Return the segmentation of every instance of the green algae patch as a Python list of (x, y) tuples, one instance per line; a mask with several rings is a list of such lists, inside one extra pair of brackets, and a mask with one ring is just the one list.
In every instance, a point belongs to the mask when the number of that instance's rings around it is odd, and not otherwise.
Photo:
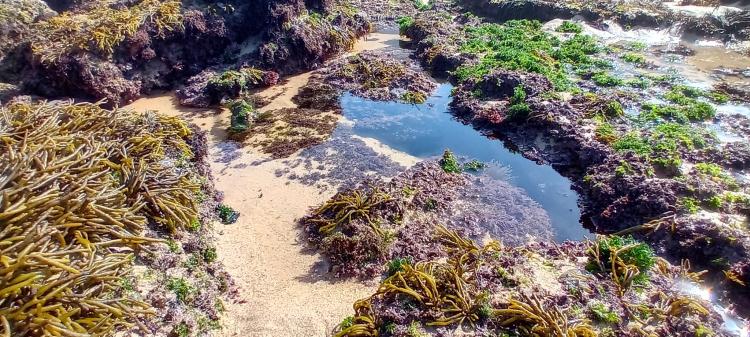
[(218, 215), (220, 221), (224, 224), (232, 224), (236, 222), (240, 215), (236, 210), (229, 206), (224, 204), (217, 205), (216, 211)]
[(655, 165), (675, 173), (682, 163), (682, 155), (694, 150), (706, 148), (716, 137), (707, 130), (689, 125), (671, 122), (665, 122), (657, 125), (651, 129), (629, 132), (610, 144), (614, 149), (622, 152), (629, 151), (646, 158)]
[(415, 21), (413, 17), (407, 16), (403, 16), (405, 17), (400, 17), (397, 21), (397, 22), (399, 26), (399, 31), (401, 35), (405, 35), (408, 30), (415, 24)]
[(255, 109), (254, 109), (253, 105), (246, 101), (241, 99), (232, 101), (229, 105), (229, 108), (231, 113), (230, 122), (230, 127), (229, 129), (231, 133), (243, 133), (247, 131), (251, 126), (254, 116), (253, 117)]
[(646, 64), (646, 57), (642, 54), (631, 52), (627, 52), (621, 56), (621, 59), (626, 62), (638, 65), (642, 65)]
[(725, 94), (714, 91), (708, 91), (684, 85), (675, 85), (662, 95), (663, 99), (667, 101), (667, 104), (648, 103), (644, 103), (641, 108), (641, 113), (639, 118), (644, 121), (672, 121), (681, 123), (698, 122), (710, 120), (716, 117), (716, 109), (710, 102), (721, 104), (728, 103), (728, 98)]
[(615, 142), (618, 138), (617, 132), (613, 125), (608, 122), (604, 121), (597, 124), (595, 131), (595, 136), (598, 141), (608, 144)]
[(461, 166), (458, 161), (458, 160), (451, 150), (446, 150), (443, 155), (439, 163), (442, 169), (447, 173), (458, 173), (462, 172)]
[(238, 97), (250, 89), (258, 87), (264, 84), (264, 71), (250, 67), (244, 67), (236, 70), (227, 70), (212, 77), (208, 82), (207, 89), (220, 97), (224, 95), (234, 98)]
[(595, 241), (588, 250), (589, 261), (585, 268), (592, 272), (598, 272), (611, 273), (614, 281), (623, 291), (634, 284), (644, 286), (649, 280), (648, 273), (655, 263), (655, 256), (653, 251), (647, 244), (635, 240), (631, 237), (610, 236), (601, 238)]
[(614, 87), (623, 85), (625, 82), (621, 79), (605, 71), (601, 71), (593, 74), (591, 78), (592, 81), (599, 86), (606, 87)]
[(512, 119), (517, 120), (528, 118), (531, 112), (531, 109), (527, 103), (526, 104), (527, 95), (522, 85), (519, 85), (514, 88), (513, 94), (510, 98), (510, 107), (508, 111), (508, 118)]
[(460, 66), (454, 74), (460, 82), (472, 78), (476, 79), (488, 74), (497, 69), (518, 70), (541, 74), (551, 81), (557, 90), (568, 90), (571, 86), (571, 82), (567, 75), (566, 64), (576, 68), (599, 68), (594, 56), (603, 51), (599, 43), (591, 36), (576, 33), (572, 38), (562, 40), (555, 36), (542, 30), (542, 25), (539, 21), (525, 20), (514, 20), (499, 24), (484, 24), (474, 27), (466, 28), (467, 39), (460, 47), (460, 51), (479, 55), (478, 63)]
[(581, 25), (574, 22), (568, 21), (563, 21), (563, 22), (559, 27), (555, 29), (555, 31), (565, 33), (580, 33), (584, 30), (583, 29)]

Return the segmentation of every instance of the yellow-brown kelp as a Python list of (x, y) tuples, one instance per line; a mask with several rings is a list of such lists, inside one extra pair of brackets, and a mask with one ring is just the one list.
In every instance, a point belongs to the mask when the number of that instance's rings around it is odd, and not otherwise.
[[(701, 272), (691, 272), (688, 262), (679, 267), (671, 265), (665, 260), (655, 259), (642, 243), (629, 238), (599, 236), (593, 243), (566, 243), (562, 244), (532, 243), (522, 247), (511, 247), (492, 241), (482, 246), (455, 231), (438, 225), (435, 229), (433, 239), (439, 242), (447, 256), (424, 260), (401, 260), (372, 296), (357, 301), (354, 305), (354, 316), (348, 317), (333, 331), (333, 337), (351, 337), (441, 335), (445, 333), (441, 328), (472, 333), (488, 332), (529, 337), (587, 337), (623, 335), (662, 336), (674, 331), (685, 331), (685, 335), (698, 331), (718, 331), (723, 319), (706, 301), (673, 289), (675, 282), (683, 282), (687, 279), (700, 280)], [(628, 286), (637, 286), (638, 291), (625, 291)], [(632, 275), (625, 275), (625, 270), (633, 270)]]
[(357, 301), (354, 306), (357, 315), (353, 318), (354, 324), (339, 331), (335, 336), (340, 337), (378, 336), (376, 320), (371, 308), (371, 301), (376, 298), (395, 298), (400, 296), (408, 298), (439, 314), (434, 320), (427, 323), (428, 326), (438, 327), (468, 324), (472, 326), (479, 320), (479, 312), (486, 299), (475, 282), (475, 274), (480, 265), (481, 255), (501, 250), (499, 242), (493, 241), (482, 247), (478, 247), (473, 241), (463, 238), (457, 232), (437, 225), (435, 238), (443, 244), (450, 257), (447, 262), (419, 262), (413, 265), (405, 263), (401, 269), (383, 281), (375, 294), (368, 298)]
[(105, 110), (96, 104), (47, 103), (35, 104), (17, 103), (0, 110), (0, 336), (100, 336), (137, 322), (136, 318), (153, 313), (148, 305), (124, 295), (119, 282), (130, 273), (134, 252), (148, 249), (148, 245), (162, 240), (145, 237), (141, 234), (149, 222), (162, 225), (174, 232), (197, 219), (196, 205), (191, 198), (199, 189), (191, 177), (172, 163), (171, 158), (191, 158), (192, 154), (184, 139), (191, 134), (184, 121), (151, 113), (137, 114)]
[(143, 0), (130, 7), (116, 9), (111, 7), (112, 2), (107, 0), (99, 0), (97, 5), (92, 5), (91, 10), (85, 12), (67, 13), (52, 17), (36, 24), (37, 35), (32, 38), (32, 49), (35, 55), (41, 58), (45, 62), (52, 62), (62, 55), (75, 50), (97, 51), (110, 56), (119, 44), (127, 38), (132, 36), (143, 26), (147, 24), (151, 25), (158, 35), (163, 36), (168, 33), (182, 28), (181, 2), (173, 0)]
[(321, 234), (328, 235), (332, 233), (337, 229), (339, 225), (346, 224), (360, 218), (364, 219), (373, 229), (376, 233), (380, 234), (381, 232), (378, 226), (370, 216), (371, 211), (379, 205), (392, 200), (389, 195), (379, 190), (374, 190), (364, 193), (356, 190), (350, 193), (345, 193), (339, 194), (329, 201), (324, 204), (314, 212), (314, 217), (309, 221), (320, 225), (318, 230)]
[(520, 293), (520, 300), (511, 299), (508, 308), (496, 310), (492, 313), (502, 320), (500, 323), (503, 326), (517, 326), (523, 336), (527, 336), (574, 337), (594, 337), (598, 335), (587, 322), (570, 323), (570, 319), (556, 307), (549, 308), (544, 306), (537, 296), (533, 295), (530, 296)]

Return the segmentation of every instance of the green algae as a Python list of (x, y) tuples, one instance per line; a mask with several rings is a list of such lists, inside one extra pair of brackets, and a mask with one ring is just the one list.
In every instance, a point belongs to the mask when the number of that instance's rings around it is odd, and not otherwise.
[(599, 86), (606, 87), (612, 87), (619, 86), (624, 84), (623, 80), (605, 71), (601, 71), (593, 74), (591, 78), (593, 82)]
[(411, 265), (412, 263), (412, 259), (408, 257), (404, 258), (395, 258), (391, 260), (387, 263), (387, 276), (391, 276), (399, 272), (403, 271), (406, 265)]
[(251, 126), (253, 120), (253, 116), (255, 111), (253, 105), (242, 99), (237, 99), (239, 100), (234, 100), (229, 104), (229, 108), (231, 113), (230, 124), (230, 131), (234, 133), (242, 133), (247, 131)]
[(571, 81), (567, 75), (566, 64), (575, 68), (587, 69), (598, 68), (602, 65), (593, 57), (604, 50), (602, 46), (591, 36), (579, 34), (563, 41), (553, 35), (542, 30), (542, 25), (539, 21), (531, 20), (513, 20), (500, 24), (488, 23), (466, 29), (467, 39), (459, 48), (463, 52), (480, 55), (480, 59), (476, 64), (464, 65), (458, 68), (454, 74), (460, 82), (472, 78), (477, 79), (492, 72), (497, 69), (516, 70), (541, 74), (551, 81), (557, 90), (567, 90), (571, 88)]
[(217, 213), (220, 220), (223, 224), (231, 224), (236, 222), (240, 214), (228, 205), (221, 204), (217, 208)]
[(231, 92), (238, 94), (248, 88), (259, 85), (262, 83), (263, 72), (261, 70), (254, 68), (247, 67), (236, 70), (228, 70), (211, 78), (208, 83), (209, 88), (218, 92), (227, 93)]
[(617, 313), (611, 310), (608, 306), (603, 303), (599, 302), (595, 302), (589, 306), (589, 310), (590, 309), (593, 316), (596, 321), (607, 324), (616, 324), (620, 322), (620, 319)]
[(642, 54), (631, 52), (630, 52), (623, 54), (620, 58), (624, 61), (630, 63), (638, 65), (642, 65), (646, 64), (646, 57)]
[(196, 291), (194, 287), (190, 284), (183, 278), (170, 278), (167, 283), (167, 288), (172, 291), (175, 295), (178, 301), (182, 303), (187, 303), (192, 295)]
[(694, 198), (690, 197), (685, 197), (681, 199), (680, 199), (679, 203), (681, 207), (687, 211), (688, 213), (693, 214), (697, 213), (700, 209), (700, 201)]
[(568, 21), (563, 21), (563, 23), (554, 31), (565, 33), (580, 33), (584, 30), (583, 29), (581, 25), (574, 22)]
[(595, 135), (597, 140), (604, 143), (609, 144), (614, 143), (617, 139), (617, 133), (613, 125), (605, 121), (601, 121), (597, 126), (595, 130)]
[(658, 121), (663, 120), (684, 123), (709, 120), (715, 117), (716, 113), (716, 109), (708, 103), (693, 100), (688, 103), (677, 105), (646, 103), (642, 104), (640, 119), (644, 121)]
[(637, 132), (629, 132), (619, 139), (612, 144), (612, 146), (615, 150), (622, 151), (631, 151), (637, 154), (642, 156), (649, 155), (652, 151), (651, 146), (646, 139), (642, 138)]
[(621, 160), (620, 163), (615, 170), (615, 175), (619, 177), (622, 177), (633, 174), (635, 172), (632, 166), (627, 161)]
[(526, 102), (527, 95), (523, 86), (518, 86), (514, 87), (514, 92), (510, 99), (510, 103), (511, 105), (508, 112), (508, 119), (518, 120), (527, 118), (531, 112), (531, 108), (529, 106)]
[(676, 172), (682, 163), (681, 153), (703, 148), (709, 145), (709, 141), (714, 138), (713, 134), (704, 129), (684, 124), (669, 122), (656, 125), (652, 130), (643, 130), (647, 135), (643, 135), (638, 131), (632, 131), (624, 135), (611, 144), (614, 149), (622, 152), (629, 151), (646, 158), (653, 164), (672, 172)]
[(400, 17), (397, 21), (399, 27), (399, 31), (401, 35), (405, 35), (408, 30), (415, 24), (415, 20), (413, 17), (409, 16), (402, 16), (404, 17)]
[(618, 252), (617, 257), (623, 264), (635, 266), (639, 272), (633, 279), (633, 284), (644, 285), (648, 283), (649, 279), (648, 273), (656, 262), (656, 258), (652, 249), (646, 244), (636, 240), (631, 237), (614, 236), (600, 238), (595, 242), (596, 250), (592, 249), (589, 250), (589, 261), (585, 269), (591, 272), (613, 272), (610, 268), (613, 264), (612, 258), (614, 253)]
[(453, 152), (449, 150), (445, 150), (442, 158), (439, 163), (443, 170), (447, 173), (462, 173), (462, 168)]

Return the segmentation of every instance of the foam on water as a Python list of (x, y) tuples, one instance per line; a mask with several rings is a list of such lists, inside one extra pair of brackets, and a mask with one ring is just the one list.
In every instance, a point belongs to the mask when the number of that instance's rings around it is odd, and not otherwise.
[[(672, 43), (676, 43), (680, 41), (680, 30), (677, 26), (665, 29), (650, 29), (642, 28), (631, 30), (626, 30), (620, 25), (614, 21), (606, 20), (603, 23), (604, 29), (595, 28), (583, 20), (573, 20), (582, 26), (584, 34), (591, 35), (600, 39), (606, 43), (613, 43), (621, 41), (639, 41), (649, 46), (660, 45), (664, 45)], [(554, 19), (544, 24), (544, 29), (548, 31), (553, 31), (565, 20), (559, 19)]]

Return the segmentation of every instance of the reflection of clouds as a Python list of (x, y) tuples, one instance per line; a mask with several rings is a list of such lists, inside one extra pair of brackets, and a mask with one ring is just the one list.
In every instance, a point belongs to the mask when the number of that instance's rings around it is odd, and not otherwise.
[(492, 178), (498, 180), (509, 181), (509, 182), (515, 179), (513, 175), (512, 169), (508, 166), (502, 165), (495, 161), (496, 162), (487, 163), (487, 167), (483, 171), (483, 173)]
[(520, 245), (526, 242), (531, 238), (539, 240), (550, 240), (553, 236), (552, 224), (549, 215), (538, 203), (529, 197), (523, 189), (513, 186), (505, 180), (497, 179), (488, 174), (481, 173), (470, 178), (469, 184), (461, 188), (459, 192), (458, 202), (449, 219), (447, 219), (448, 223), (465, 228), (472, 237), (481, 238), (485, 233), (510, 245)]
[(345, 123), (337, 127), (330, 140), (324, 143), (304, 150), (293, 159), (285, 160), (286, 168), (275, 171), (277, 176), (286, 176), (307, 185), (317, 185), (324, 188), (326, 184), (336, 187), (343, 188), (352, 187), (368, 177), (374, 176), (381, 177), (392, 177), (406, 169), (383, 154), (377, 153), (366, 145), (364, 141), (353, 137), (352, 128)]
[[(342, 106), (346, 107), (346, 115), (353, 123), (355, 129), (362, 129), (374, 132), (388, 131), (391, 135), (403, 140), (416, 140), (423, 136), (430, 135), (432, 130), (422, 127), (442, 117), (437, 115), (446, 113), (436, 111), (434, 104), (427, 103), (419, 105), (401, 104), (393, 102), (384, 103), (380, 102), (375, 102), (346, 93), (342, 98)], [(439, 95), (429, 98), (433, 100), (442, 98)]]

